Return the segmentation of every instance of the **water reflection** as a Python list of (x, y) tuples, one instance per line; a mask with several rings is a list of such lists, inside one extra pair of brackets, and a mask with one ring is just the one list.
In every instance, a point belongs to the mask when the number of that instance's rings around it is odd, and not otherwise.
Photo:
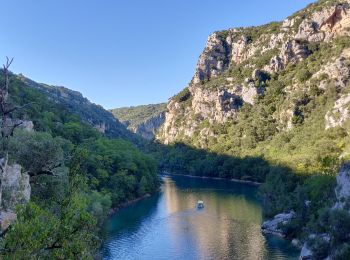
[[(120, 211), (107, 222), (105, 228), (107, 239), (102, 251), (105, 259), (296, 259), (297, 251), (284, 241), (273, 237), (267, 238), (261, 235), (260, 226), (262, 219), (261, 207), (256, 197), (256, 188), (251, 186), (218, 180), (197, 179), (186, 177), (173, 177), (165, 176), (162, 191), (158, 196), (154, 196)], [(197, 200), (204, 200), (205, 208), (200, 210), (196, 209)]]

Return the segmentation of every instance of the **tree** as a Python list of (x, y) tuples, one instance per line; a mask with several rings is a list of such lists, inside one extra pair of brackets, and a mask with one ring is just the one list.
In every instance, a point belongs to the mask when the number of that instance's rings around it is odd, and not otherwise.
[(23, 122), (19, 120), (14, 120), (11, 116), (15, 111), (24, 108), (30, 104), (26, 104), (22, 106), (12, 106), (9, 100), (9, 82), (10, 84), (9, 75), (9, 68), (14, 60), (6, 57), (6, 62), (3, 66), (3, 77), (2, 81), (3, 81), (0, 85), (0, 125), (1, 141), (1, 145), (2, 157), (4, 157), (7, 163), (8, 149), (8, 145), (9, 139), (13, 134), (14, 130), (22, 124)]
[(61, 201), (58, 208), (53, 211), (41, 208), (32, 202), (25, 206), (20, 207), (18, 211), (18, 219), (5, 235), (0, 245), (0, 256), (5, 259), (92, 259), (100, 241), (96, 235), (96, 221), (88, 211), (88, 201), (85, 194), (87, 186), (85, 177), (81, 174), (80, 163), (86, 155), (84, 151), (79, 151), (73, 158), (70, 166), (68, 187), (64, 197)]
[(49, 133), (35, 132), (30, 132), (18, 130), (14, 134), (9, 143), (9, 151), (10, 159), (21, 165), (27, 171), (30, 176), (35, 176), (44, 174), (49, 175), (55, 175), (58, 168), (63, 166), (66, 159), (64, 151), (61, 147), (66, 146), (68, 150), (71, 145), (68, 141), (58, 137), (54, 138)]

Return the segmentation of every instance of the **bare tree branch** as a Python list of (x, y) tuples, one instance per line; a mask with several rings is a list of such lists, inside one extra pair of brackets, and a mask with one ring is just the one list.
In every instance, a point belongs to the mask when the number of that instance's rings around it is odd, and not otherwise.
[(16, 110), (20, 110), (24, 108), (33, 104), (35, 104), (35, 102), (32, 102), (25, 104), (21, 106), (16, 106), (12, 108), (5, 111), (4, 110), (4, 114), (6, 114), (7, 115), (12, 113), (16, 111)]
[(8, 141), (9, 137), (13, 136), (14, 130), (18, 127), (24, 123), (16, 121), (11, 118), (12, 115), (15, 111), (20, 110), (32, 104), (32, 103), (11, 107), (8, 101), (9, 94), (10, 74), (9, 69), (14, 59), (6, 57), (6, 61), (3, 65), (3, 81), (0, 87), (0, 125), (1, 143), (1, 147), (4, 154), (8, 154)]

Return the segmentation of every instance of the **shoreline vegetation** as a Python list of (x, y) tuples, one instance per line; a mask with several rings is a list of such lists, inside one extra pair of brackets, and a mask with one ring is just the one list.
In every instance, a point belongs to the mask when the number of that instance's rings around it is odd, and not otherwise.
[(163, 170), (161, 175), (167, 175), (182, 176), (194, 178), (208, 179), (219, 180), (224, 180), (239, 183), (251, 185), (255, 186), (259, 186), (264, 183), (252, 181), (237, 179), (233, 178), (230, 179), (226, 178), (215, 177), (199, 176), (190, 175), (182, 174), (171, 173)]
[(147, 193), (137, 198), (127, 201), (123, 203), (122, 203), (116, 207), (111, 209), (106, 217), (106, 219), (110, 217), (114, 214), (118, 212), (120, 210), (138, 202), (142, 200), (150, 197), (154, 194), (159, 191), (159, 190), (151, 194), (149, 193)]
[[(233, 179), (231, 179), (216, 177), (196, 176), (185, 174), (181, 174), (171, 173), (167, 171), (163, 171), (159, 174), (162, 176), (166, 175), (173, 176), (180, 176), (194, 178), (206, 179), (219, 180), (231, 181), (232, 182), (250, 185), (255, 186), (259, 186), (263, 183), (252, 181), (243, 180), (231, 178)], [(141, 196), (131, 200), (122, 203), (116, 207), (111, 209), (106, 217), (107, 218), (118, 212), (120, 210), (127, 207), (132, 205), (140, 201), (150, 197), (156, 193), (157, 192), (161, 191), (160, 187), (158, 190), (152, 193), (147, 193)]]

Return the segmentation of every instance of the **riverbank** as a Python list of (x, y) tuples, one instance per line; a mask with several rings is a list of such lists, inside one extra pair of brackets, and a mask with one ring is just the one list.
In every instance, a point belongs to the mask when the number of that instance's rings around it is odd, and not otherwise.
[[(273, 236), (262, 236), (260, 231), (262, 206), (257, 197), (257, 188), (253, 186), (231, 182), (226, 182), (196, 179), (191, 179), (185, 176), (178, 176), (164, 175), (161, 193), (124, 209), (112, 216), (104, 226), (105, 240), (101, 249), (102, 256), (106, 259), (215, 259), (297, 259), (301, 251), (290, 245), (289, 241)], [(206, 207), (202, 210), (196, 210), (197, 200), (203, 200)], [(225, 243), (218, 243), (223, 236), (231, 238)], [(252, 253), (251, 245), (255, 245)]]
[(110, 216), (114, 214), (119, 211), (119, 210), (129, 206), (133, 204), (146, 198), (152, 197), (151, 196), (150, 192), (143, 195), (143, 196), (136, 198), (132, 200), (130, 200), (121, 204), (114, 208), (110, 209), (108, 216)]
[(243, 180), (233, 178), (231, 179), (216, 177), (198, 176), (188, 175), (184, 174), (180, 174), (172, 173), (165, 171), (163, 171), (162, 174), (169, 175), (178, 176), (182, 176), (194, 178), (206, 179), (221, 180), (231, 181), (233, 182), (245, 184), (257, 186), (261, 185), (263, 183), (253, 181)]

